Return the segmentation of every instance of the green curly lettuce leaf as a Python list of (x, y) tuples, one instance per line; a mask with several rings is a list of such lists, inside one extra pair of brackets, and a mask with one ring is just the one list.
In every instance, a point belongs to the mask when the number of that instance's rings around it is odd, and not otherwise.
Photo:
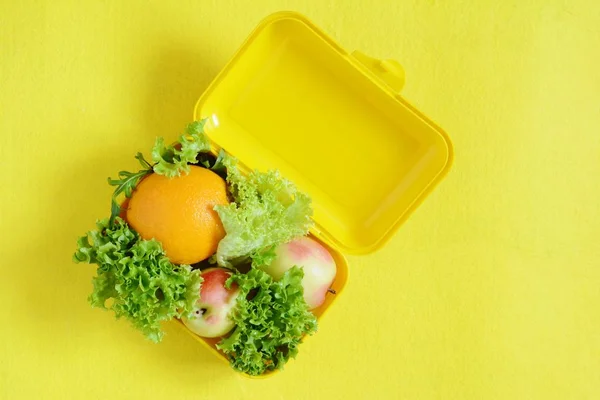
[(162, 137), (157, 138), (151, 154), (154, 163), (153, 168), (155, 173), (171, 178), (182, 175), (180, 173), (189, 173), (190, 169), (190, 164), (196, 163), (197, 156), (201, 153), (210, 151), (210, 141), (204, 133), (204, 127), (206, 119), (199, 121), (194, 121), (188, 125), (185, 133), (180, 136), (178, 142), (173, 145), (166, 146)]
[[(154, 240), (143, 240), (120, 217), (116, 217), (111, 225), (108, 219), (97, 222), (97, 229), (80, 238), (77, 243), (78, 247), (73, 257), (76, 263), (84, 262), (97, 265), (97, 276), (93, 278), (93, 291), (88, 299), (92, 306), (113, 310), (117, 319), (123, 317), (152, 341), (157, 342), (161, 341), (164, 334), (159, 323), (176, 318), (189, 317), (197, 310), (196, 305), (202, 280), (199, 271), (193, 271), (189, 265), (174, 265), (168, 260), (160, 243)], [(107, 308), (108, 299), (113, 300)]]
[(235, 158), (226, 157), (220, 161), (227, 168), (227, 180), (229, 191), (235, 201), (227, 205), (219, 205), (215, 207), (227, 234), (219, 243), (215, 259), (220, 266), (230, 267), (251, 261), (255, 268), (272, 260), (272, 249), (278, 245), (307, 234), (312, 224), (312, 209), (310, 196), (299, 191), (293, 183), (283, 178), (278, 171), (272, 170), (265, 173), (254, 171), (244, 176), (238, 169)]
[(272, 246), (255, 252), (250, 255), (251, 260), (251, 266), (255, 268), (259, 268), (261, 267), (270, 265), (274, 260), (277, 256), (276, 251), (276, 246), (274, 245)]
[(200, 153), (197, 158), (197, 164), (211, 170), (224, 179), (226, 179), (227, 175), (227, 171), (225, 163), (230, 157), (222, 148), (216, 157), (211, 153)]
[(277, 369), (282, 369), (289, 359), (296, 356), (303, 337), (308, 334), (313, 334), (317, 329), (317, 318), (309, 311), (303, 297), (303, 289), (301, 283), (304, 274), (301, 268), (293, 267), (278, 281), (274, 281), (271, 276), (261, 270), (253, 268), (246, 274), (237, 273), (231, 276), (226, 283), (226, 288), (234, 284), (239, 285), (240, 293), (234, 310), (231, 315), (236, 327), (229, 337), (223, 339), (216, 345), (228, 358), (231, 364), (236, 370), (252, 375), (258, 375)]

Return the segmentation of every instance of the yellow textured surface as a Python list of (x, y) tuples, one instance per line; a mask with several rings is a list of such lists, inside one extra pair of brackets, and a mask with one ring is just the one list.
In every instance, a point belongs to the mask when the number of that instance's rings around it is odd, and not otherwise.
[[(358, 399), (370, 397), (389, 399), (594, 399), (600, 397), (600, 118), (600, 6), (594, 1), (329, 1), (49, 2), (4, 0), (0, 11), (0, 239), (0, 399), (58, 398), (91, 399), (209, 398)], [(302, 346), (298, 359), (270, 380), (243, 380), (173, 324), (163, 344), (146, 343), (125, 321), (115, 322), (111, 314), (90, 309), (86, 301), (94, 268), (70, 263), (76, 237), (108, 212), (110, 189), (104, 179), (119, 170), (134, 167), (134, 152), (147, 149), (156, 135), (174, 136), (191, 117), (196, 99), (257, 23), (271, 12), (289, 8), (306, 14), (349, 50), (359, 49), (372, 56), (399, 59), (406, 71), (405, 97), (450, 133), (456, 148), (455, 168), (382, 251), (370, 256), (350, 257), (350, 279), (343, 295), (324, 319), (319, 333)]]

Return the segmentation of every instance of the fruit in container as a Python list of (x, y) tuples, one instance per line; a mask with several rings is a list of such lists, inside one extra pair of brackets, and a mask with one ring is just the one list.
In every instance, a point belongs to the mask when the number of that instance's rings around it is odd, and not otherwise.
[(276, 280), (281, 279), (286, 271), (295, 266), (301, 267), (304, 272), (304, 276), (302, 280), (302, 284), (304, 291), (304, 298), (310, 309), (314, 309), (320, 306), (324, 303), (326, 295), (330, 289), (336, 275), (336, 265), (335, 261), (328, 250), (322, 245), (314, 239), (304, 236), (292, 240), (276, 247), (275, 252), (275, 256), (271, 263), (267, 266), (261, 268)]
[(209, 268), (200, 273), (203, 280), (200, 292), (200, 298), (196, 305), (198, 309), (194, 313), (192, 317), (181, 319), (187, 328), (199, 336), (211, 338), (223, 336), (233, 329), (235, 324), (231, 318), (230, 314), (236, 304), (237, 298), (240, 292), (237, 284), (233, 284), (228, 288), (224, 287), (226, 282), (233, 274), (225, 268)]
[(218, 244), (225, 237), (225, 231), (219, 217), (214, 209), (216, 205), (228, 205), (226, 184), (224, 179), (209, 169), (192, 165), (188, 173), (172, 179), (160, 174), (150, 174), (139, 182), (127, 204), (126, 219), (130, 226), (145, 240), (155, 239), (161, 242), (168, 258), (175, 264), (193, 264), (208, 258), (216, 252)]

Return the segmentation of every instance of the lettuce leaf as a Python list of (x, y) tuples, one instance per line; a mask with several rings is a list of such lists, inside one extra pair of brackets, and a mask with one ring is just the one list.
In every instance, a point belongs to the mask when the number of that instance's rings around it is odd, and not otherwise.
[[(193, 271), (189, 265), (175, 265), (170, 262), (158, 241), (141, 239), (120, 217), (116, 217), (112, 225), (108, 219), (97, 222), (97, 229), (80, 238), (77, 243), (78, 247), (73, 257), (76, 263), (84, 262), (97, 265), (97, 276), (93, 278), (93, 291), (88, 299), (92, 306), (113, 310), (117, 319), (124, 317), (147, 337), (154, 342), (160, 342), (164, 334), (159, 323), (175, 318), (190, 317), (197, 309), (196, 305), (202, 280), (199, 271)], [(107, 302), (111, 298), (111, 303), (107, 308)]]
[(226, 283), (227, 288), (236, 283), (240, 288), (240, 293), (234, 310), (231, 315), (236, 327), (229, 337), (222, 339), (216, 346), (225, 353), (234, 369), (252, 375), (259, 375), (275, 369), (282, 369), (289, 359), (295, 357), (304, 335), (316, 333), (317, 319), (308, 309), (303, 297), (303, 289), (301, 283), (304, 274), (302, 268), (294, 267), (285, 273), (281, 280), (275, 282), (271, 276), (261, 270), (253, 268), (246, 274), (237, 273), (231, 276)]
[(215, 207), (227, 234), (219, 243), (215, 259), (218, 264), (225, 267), (235, 266), (252, 260), (254, 267), (272, 261), (272, 249), (279, 244), (287, 242), (297, 237), (306, 235), (312, 225), (312, 209), (310, 196), (298, 191), (293, 183), (283, 178), (278, 171), (272, 170), (265, 173), (254, 171), (246, 176), (239, 171), (234, 158), (226, 157), (221, 161), (227, 170), (227, 180), (229, 191), (235, 201), (227, 205), (219, 205)]
[(171, 178), (182, 175), (180, 173), (189, 173), (190, 169), (190, 164), (194, 164), (199, 153), (209, 152), (210, 148), (210, 141), (204, 133), (204, 127), (206, 119), (199, 121), (194, 121), (187, 126), (185, 133), (180, 136), (178, 142), (174, 145), (165, 146), (163, 137), (157, 137), (151, 155), (154, 163), (153, 168), (155, 173)]

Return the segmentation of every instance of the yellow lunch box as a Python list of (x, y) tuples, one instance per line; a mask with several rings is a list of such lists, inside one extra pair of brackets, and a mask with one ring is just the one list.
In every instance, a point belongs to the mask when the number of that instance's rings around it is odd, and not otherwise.
[[(348, 266), (343, 254), (367, 254), (381, 248), (449, 170), (453, 159), (452, 146), (447, 134), (399, 95), (404, 82), (403, 68), (395, 61), (373, 59), (357, 51), (349, 53), (304, 16), (294, 12), (280, 12), (269, 16), (260, 23), (225, 67), (212, 82), (196, 103), (194, 120), (207, 119), (206, 132), (213, 142), (213, 152), (224, 149), (239, 160), (243, 169), (276, 170), (313, 198), (315, 228), (310, 233), (329, 248), (337, 264), (337, 275), (333, 285), (336, 295), (328, 295), (325, 304), (313, 311), (319, 320), (342, 293), (348, 274)], [(215, 346), (220, 339), (200, 338), (188, 330), (191, 335), (226, 361), (226, 357)]]

